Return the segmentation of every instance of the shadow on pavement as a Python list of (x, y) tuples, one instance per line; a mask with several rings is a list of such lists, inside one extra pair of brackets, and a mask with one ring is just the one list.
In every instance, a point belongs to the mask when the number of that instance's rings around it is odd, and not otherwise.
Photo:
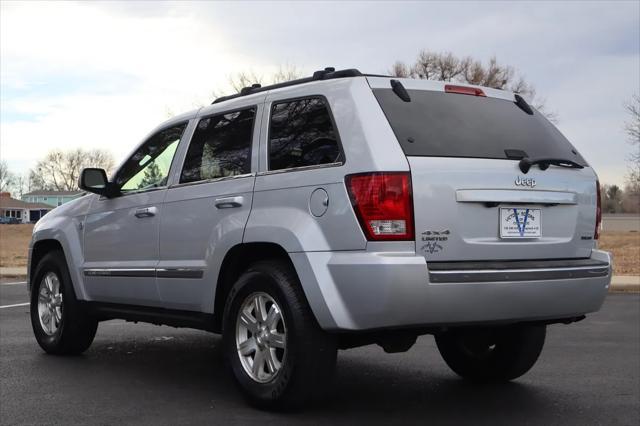
[[(62, 394), (91, 410), (108, 410), (107, 416), (99, 415), (100, 420), (145, 418), (157, 423), (177, 418), (183, 423), (197, 424), (212, 415), (226, 423), (243, 423), (253, 418), (277, 424), (317, 422), (346, 423), (403, 421), (408, 422), (490, 422), (525, 422), (533, 417), (538, 423), (542, 412), (550, 420), (559, 420), (558, 407), (553, 397), (545, 393), (544, 388), (516, 382), (503, 385), (479, 386), (465, 383), (443, 367), (434, 348), (421, 345), (407, 354), (387, 355), (377, 348), (358, 349), (356, 354), (340, 351), (337, 373), (330, 394), (324, 401), (299, 412), (282, 414), (262, 412), (248, 407), (237, 390), (222, 359), (220, 338), (206, 333), (190, 332), (170, 332), (169, 334), (125, 339), (99, 338), (85, 355), (71, 359), (43, 355), (35, 358), (33, 367), (54, 383)], [(562, 409), (565, 415), (573, 409), (565, 405)], [(82, 422), (91, 422), (94, 417), (83, 417)]]

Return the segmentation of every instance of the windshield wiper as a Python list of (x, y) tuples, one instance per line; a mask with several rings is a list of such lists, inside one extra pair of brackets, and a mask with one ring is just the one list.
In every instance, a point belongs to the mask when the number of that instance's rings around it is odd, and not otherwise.
[(541, 170), (545, 170), (551, 165), (563, 167), (581, 169), (585, 167), (571, 160), (566, 159), (554, 158), (548, 158), (530, 159), (526, 157), (520, 160), (519, 165), (520, 170), (525, 174), (529, 171), (532, 166), (537, 164)]

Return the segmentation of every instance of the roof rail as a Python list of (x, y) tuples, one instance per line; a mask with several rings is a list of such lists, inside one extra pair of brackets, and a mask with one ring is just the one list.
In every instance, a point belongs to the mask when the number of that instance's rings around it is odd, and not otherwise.
[(356, 77), (365, 75), (356, 69), (346, 69), (337, 71), (332, 67), (327, 67), (322, 70), (315, 71), (312, 76), (288, 81), (271, 85), (263, 86), (259, 84), (254, 84), (251, 86), (242, 88), (240, 92), (236, 94), (220, 97), (214, 100), (211, 104), (214, 104), (255, 93), (302, 84), (315, 81), (351, 77)]

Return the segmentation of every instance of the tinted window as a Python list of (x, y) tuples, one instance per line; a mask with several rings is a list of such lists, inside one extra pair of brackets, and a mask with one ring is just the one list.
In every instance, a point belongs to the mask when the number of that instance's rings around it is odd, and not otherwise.
[(181, 176), (180, 182), (184, 183), (249, 173), (251, 168), (251, 150), (253, 127), (256, 109), (252, 108), (205, 118), (199, 121), (186, 156)]
[(270, 128), (269, 153), (269, 170), (276, 170), (333, 163), (341, 160), (341, 153), (337, 139), (337, 134), (332, 123), (329, 111), (322, 98), (316, 97), (274, 104), (272, 108)]
[(561, 133), (535, 109), (533, 115), (527, 114), (513, 102), (500, 99), (431, 91), (409, 90), (411, 102), (404, 102), (390, 89), (375, 89), (374, 93), (406, 155), (413, 156), (472, 157), (506, 159), (505, 150), (523, 150), (529, 158), (556, 158), (567, 159), (586, 165), (584, 160)]
[(166, 184), (172, 160), (181, 137), (185, 129), (187, 124), (185, 123), (162, 131), (154, 135), (137, 150), (127, 161), (122, 167), (116, 176), (115, 181), (119, 186), (122, 192), (127, 192), (144, 190), (167, 185)]

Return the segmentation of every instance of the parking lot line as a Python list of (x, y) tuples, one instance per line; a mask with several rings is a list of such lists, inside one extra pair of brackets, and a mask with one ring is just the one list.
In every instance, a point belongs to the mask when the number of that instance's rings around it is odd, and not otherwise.
[(31, 303), (28, 302), (27, 303), (23, 303), (8, 305), (0, 306), (0, 309), (6, 308), (17, 307), (23, 306), (27, 306)]
[(22, 281), (24, 282), (14, 282), (4, 283), (0, 283), (0, 285), (6, 286), (13, 285), (19, 285), (26, 284), (26, 281)]

